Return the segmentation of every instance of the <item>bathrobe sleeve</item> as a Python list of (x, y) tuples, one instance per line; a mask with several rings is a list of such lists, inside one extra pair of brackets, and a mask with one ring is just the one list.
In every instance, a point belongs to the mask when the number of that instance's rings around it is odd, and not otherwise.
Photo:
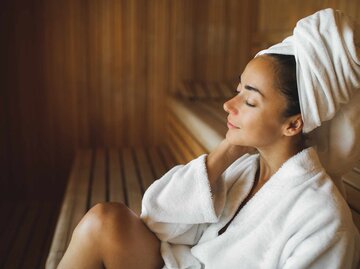
[(224, 181), (220, 179), (216, 187), (211, 191), (205, 165), (207, 154), (204, 154), (184, 165), (179, 165), (174, 167), (163, 176), (152, 184), (145, 193), (142, 202), (142, 210), (141, 217), (148, 227), (157, 235), (160, 240), (178, 244), (195, 245), (200, 238), (202, 234), (209, 224), (217, 222), (224, 207), (226, 194)]

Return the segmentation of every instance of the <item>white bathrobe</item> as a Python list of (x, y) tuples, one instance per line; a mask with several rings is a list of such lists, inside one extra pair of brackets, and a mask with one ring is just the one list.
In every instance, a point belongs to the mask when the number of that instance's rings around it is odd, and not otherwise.
[(185, 165), (175, 166), (161, 178), (153, 183), (145, 193), (142, 204), (142, 219), (161, 241), (161, 254), (165, 263), (164, 268), (180, 268), (233, 269), (238, 268), (251, 269), (255, 268), (264, 269), (282, 268), (286, 269), (311, 268), (326, 269), (339, 268), (344, 269), (356, 267), (359, 258), (360, 244), (360, 236), (352, 221), (351, 213), (345, 201), (322, 167), (313, 148), (308, 148), (288, 160), (242, 208), (224, 233), (219, 236), (218, 232), (228, 223), (251, 190), (258, 165), (259, 155), (245, 155), (237, 160), (223, 173), (216, 189), (210, 190), (205, 163), (207, 155), (202, 155)]

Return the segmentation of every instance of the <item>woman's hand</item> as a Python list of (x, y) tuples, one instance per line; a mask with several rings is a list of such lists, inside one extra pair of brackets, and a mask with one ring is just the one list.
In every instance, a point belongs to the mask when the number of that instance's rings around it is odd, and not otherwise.
[(227, 158), (229, 165), (239, 158), (243, 155), (247, 153), (254, 153), (256, 150), (253, 148), (243, 146), (235, 145), (229, 143), (228, 140), (225, 139), (221, 141), (219, 145), (220, 148), (223, 148), (225, 155), (224, 157)]
[(246, 153), (253, 151), (254, 150), (248, 147), (239, 146), (231, 144), (225, 139), (220, 142), (220, 143), (212, 152), (208, 154), (206, 162), (208, 177), (211, 187), (213, 188), (220, 176), (233, 162)]

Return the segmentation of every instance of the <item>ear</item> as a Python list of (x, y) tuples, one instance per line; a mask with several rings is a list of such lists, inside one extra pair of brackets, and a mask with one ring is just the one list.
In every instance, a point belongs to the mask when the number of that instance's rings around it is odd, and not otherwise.
[(287, 119), (284, 126), (285, 127), (283, 133), (286, 136), (294, 136), (302, 132), (303, 125), (303, 121), (300, 113), (296, 115), (292, 116)]

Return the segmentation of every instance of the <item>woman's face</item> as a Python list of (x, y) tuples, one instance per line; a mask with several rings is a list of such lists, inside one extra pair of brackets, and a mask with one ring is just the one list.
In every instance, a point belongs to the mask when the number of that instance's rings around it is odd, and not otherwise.
[(274, 67), (275, 63), (273, 59), (268, 56), (259, 56), (249, 62), (241, 76), (240, 82), (237, 88), (237, 95), (231, 99), (224, 103), (224, 109), (228, 113), (228, 130), (225, 138), (232, 144), (260, 148), (275, 144), (283, 135), (283, 131), (286, 119), (281, 115), (286, 107), (286, 99), (280, 92), (280, 90), (275, 88), (276, 82)]

